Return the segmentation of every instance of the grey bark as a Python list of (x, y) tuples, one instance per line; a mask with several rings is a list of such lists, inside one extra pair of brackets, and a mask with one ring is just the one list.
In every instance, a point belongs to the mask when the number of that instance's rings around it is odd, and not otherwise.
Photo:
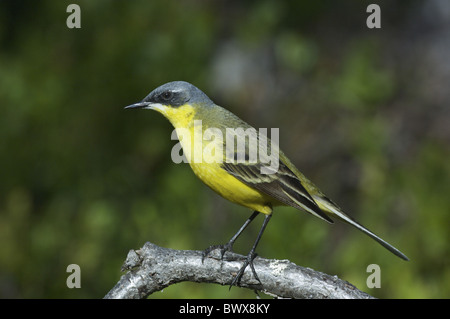
[[(122, 267), (122, 271), (129, 270), (108, 293), (104, 299), (144, 299), (154, 292), (160, 291), (166, 287), (179, 282), (188, 281), (202, 283), (214, 283), (224, 285), (228, 285), (233, 277), (239, 270), (245, 257), (231, 252), (226, 252), (223, 260), (219, 260), (219, 250), (214, 250), (202, 261), (202, 251), (176, 250), (164, 248), (148, 242), (138, 251), (131, 250), (128, 254), (127, 259)], [(367, 299), (373, 297), (359, 290), (349, 283), (338, 278), (311, 269), (298, 266), (287, 260), (273, 260), (256, 257), (254, 261), (255, 269), (262, 284), (255, 279), (248, 266), (240, 282), (240, 287), (256, 290), (275, 297), (283, 298), (322, 299), (326, 298), (341, 299)]]

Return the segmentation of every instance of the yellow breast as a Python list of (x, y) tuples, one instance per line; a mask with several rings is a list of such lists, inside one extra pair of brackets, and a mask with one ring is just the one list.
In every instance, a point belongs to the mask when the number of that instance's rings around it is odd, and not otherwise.
[(195, 111), (190, 105), (182, 105), (175, 110), (168, 108), (160, 111), (172, 124), (175, 128), (185, 155), (192, 169), (198, 178), (213, 190), (224, 198), (233, 202), (265, 214), (271, 214), (273, 199), (255, 189), (248, 186), (231, 175), (220, 166), (223, 159), (223, 151), (222, 153), (223, 142), (210, 137), (206, 140), (204, 132), (205, 128), (202, 122), (194, 119)]

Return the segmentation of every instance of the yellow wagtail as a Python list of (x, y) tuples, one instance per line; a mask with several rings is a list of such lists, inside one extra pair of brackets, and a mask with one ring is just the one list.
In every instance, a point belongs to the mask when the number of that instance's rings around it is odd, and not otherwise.
[[(156, 110), (165, 116), (175, 128), (180, 139), (180, 143), (194, 173), (208, 186), (220, 195), (233, 202), (252, 209), (253, 213), (226, 245), (212, 246), (205, 250), (204, 257), (215, 248), (221, 248), (222, 259), (227, 250), (231, 250), (235, 241), (243, 231), (259, 213), (263, 213), (265, 218), (257, 237), (242, 267), (232, 281), (230, 286), (238, 284), (247, 266), (251, 267), (254, 277), (260, 282), (253, 265), (253, 260), (256, 256), (255, 249), (272, 215), (273, 207), (279, 205), (291, 206), (305, 211), (328, 222), (333, 224), (333, 217), (352, 225), (372, 238), (400, 258), (409, 260), (403, 253), (348, 216), (333, 202), (328, 198), (309, 180), (300, 172), (280, 150), (272, 151), (277, 157), (276, 169), (267, 169), (268, 158), (260, 155), (250, 160), (249, 146), (252, 135), (258, 142), (267, 141), (267, 147), (271, 147), (271, 141), (254, 130), (251, 126), (229, 111), (215, 104), (206, 94), (190, 83), (181, 81), (167, 83), (155, 89), (140, 102), (126, 107)], [(245, 149), (240, 149), (234, 145), (226, 147), (224, 138), (218, 138), (219, 132), (228, 137), (230, 128), (235, 133), (250, 132), (245, 139)], [(215, 129), (214, 138), (204, 132)]]

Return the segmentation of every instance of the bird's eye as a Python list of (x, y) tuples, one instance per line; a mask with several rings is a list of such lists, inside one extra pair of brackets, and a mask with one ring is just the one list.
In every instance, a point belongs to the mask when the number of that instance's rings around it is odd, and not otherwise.
[(172, 99), (173, 95), (173, 92), (169, 91), (166, 91), (161, 94), (161, 95), (163, 99), (167, 101), (171, 99)]

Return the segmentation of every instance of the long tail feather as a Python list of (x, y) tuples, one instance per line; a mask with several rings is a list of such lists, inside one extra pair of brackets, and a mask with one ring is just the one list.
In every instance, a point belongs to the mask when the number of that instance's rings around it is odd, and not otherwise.
[(320, 208), (325, 211), (330, 215), (339, 219), (353, 226), (361, 231), (376, 241), (395, 255), (399, 257), (404, 260), (408, 261), (410, 259), (399, 250), (369, 230), (341, 211), (339, 208), (326, 198), (321, 197), (317, 196), (312, 196)]

